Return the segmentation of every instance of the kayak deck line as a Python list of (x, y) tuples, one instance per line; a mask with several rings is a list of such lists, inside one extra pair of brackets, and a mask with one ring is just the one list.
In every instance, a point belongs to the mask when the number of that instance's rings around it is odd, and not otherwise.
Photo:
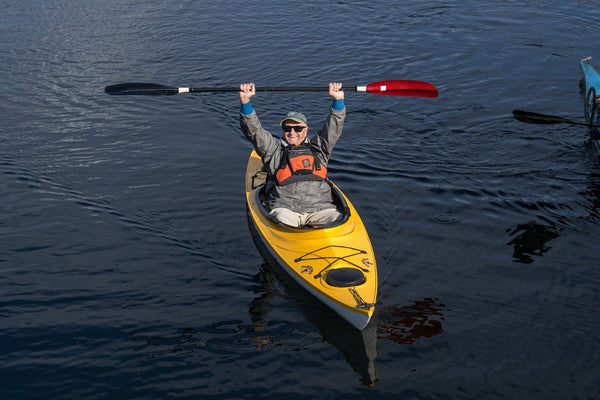
[[(321, 260), (327, 261), (331, 258), (333, 258), (319, 273), (313, 276), (314, 279), (318, 279), (338, 261), (345, 261), (364, 272), (369, 272), (369, 269), (361, 266), (347, 259), (348, 258), (361, 254), (368, 254), (365, 250), (355, 248), (348, 246), (330, 245), (310, 252), (294, 260), (296, 262), (304, 261)], [(322, 250), (327, 249), (331, 247), (343, 248), (355, 252), (353, 253), (339, 257), (340, 256), (331, 257), (315, 255), (315, 257), (305, 258)], [(356, 308), (361, 309), (368, 309), (376, 305), (373, 303), (368, 303), (360, 296), (355, 286), (348, 289), (356, 301)], [(310, 274), (314, 271), (311, 265), (301, 267), (301, 272), (304, 273)], [(362, 264), (369, 265), (368, 259), (363, 259)]]
[[(357, 264), (347, 259), (359, 254), (364, 254), (368, 253), (365, 250), (353, 248), (354, 247), (335, 245), (330, 245), (319, 249), (315, 250), (308, 253), (294, 260), (296, 262), (304, 261), (321, 260), (327, 261), (330, 259), (334, 259), (317, 274), (313, 277), (316, 279), (320, 278), (324, 272), (334, 265), (337, 261), (343, 261), (347, 262), (352, 265), (364, 272), (369, 272), (368, 268), (364, 268)], [(311, 258), (307, 258), (307, 256), (314, 254), (322, 250), (328, 249), (333, 247), (350, 250), (354, 251), (354, 253), (342, 256), (332, 256), (332, 257), (316, 255)]]

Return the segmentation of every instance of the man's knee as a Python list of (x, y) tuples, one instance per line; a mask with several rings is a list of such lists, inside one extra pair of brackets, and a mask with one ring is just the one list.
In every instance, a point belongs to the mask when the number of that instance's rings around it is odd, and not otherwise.
[(275, 208), (270, 211), (270, 216), (278, 222), (282, 223), (289, 226), (296, 227), (300, 227), (300, 219), (299, 214), (291, 210), (284, 208)]
[(336, 209), (327, 209), (313, 213), (309, 219), (308, 224), (312, 226), (319, 227), (324, 226), (335, 223), (339, 221), (343, 218), (343, 214)]

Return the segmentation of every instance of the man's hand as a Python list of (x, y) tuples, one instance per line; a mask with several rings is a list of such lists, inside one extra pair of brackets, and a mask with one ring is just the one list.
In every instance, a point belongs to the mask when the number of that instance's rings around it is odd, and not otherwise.
[(244, 83), (240, 85), (240, 90), (239, 95), (241, 103), (244, 104), (250, 102), (251, 97), (255, 95), (256, 93), (255, 85), (252, 83)]
[(329, 83), (329, 95), (335, 99), (336, 100), (343, 100), (344, 98), (344, 93), (341, 89), (342, 87), (342, 83), (340, 82), (336, 82), (332, 83)]

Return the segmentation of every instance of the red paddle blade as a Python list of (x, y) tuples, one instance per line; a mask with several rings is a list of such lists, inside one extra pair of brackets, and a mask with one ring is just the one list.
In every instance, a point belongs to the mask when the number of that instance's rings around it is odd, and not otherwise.
[(396, 96), (427, 97), (433, 98), (438, 96), (438, 91), (434, 85), (423, 81), (407, 80), (386, 80), (384, 81), (377, 81), (361, 87), (357, 87), (357, 91), (365, 91), (374, 94)]

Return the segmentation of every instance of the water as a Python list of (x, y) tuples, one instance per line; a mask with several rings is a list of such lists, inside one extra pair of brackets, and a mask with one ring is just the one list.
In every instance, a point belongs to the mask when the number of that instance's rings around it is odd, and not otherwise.
[[(475, 399), (487, 398), (589, 399), (600, 397), (599, 298), (600, 164), (596, 150), (585, 145), (585, 128), (569, 125), (538, 126), (516, 122), (509, 112), (517, 108), (583, 120), (578, 60), (590, 55), (600, 60), (596, 37), (600, 11), (592, 2), (359, 1), (251, 2), (180, 1), (155, 3), (140, 0), (80, 2), (31, 0), (0, 5), (1, 141), (0, 166), (0, 381), (4, 399), (330, 398)], [(417, 79), (434, 83), (441, 93), (438, 99), (405, 98), (348, 93), (346, 126), (330, 166), (331, 176), (355, 204), (369, 230), (379, 266), (379, 305), (374, 319), (364, 333), (346, 332), (348, 326), (287, 280), (277, 267), (266, 265), (253, 243), (246, 219), (243, 193), (244, 169), (251, 146), (240, 135), (237, 119), (239, 105), (235, 93), (149, 97), (104, 95), (104, 85), (140, 80), (178, 86), (230, 86), (249, 81), (265, 86), (315, 86), (339, 79), (349, 86), (384, 79)], [(265, 126), (272, 130), (287, 109), (300, 109), (317, 125), (331, 102), (325, 94), (258, 94), (253, 102)]]

